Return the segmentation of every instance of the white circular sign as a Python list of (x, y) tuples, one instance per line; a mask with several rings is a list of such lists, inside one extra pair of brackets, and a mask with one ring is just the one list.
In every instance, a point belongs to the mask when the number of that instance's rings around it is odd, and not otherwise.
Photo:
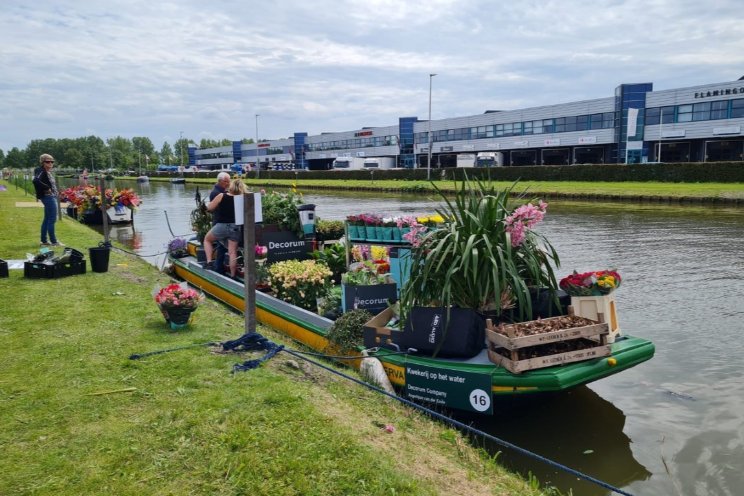
[(470, 404), (476, 411), (481, 412), (487, 411), (490, 407), (491, 401), (491, 395), (481, 389), (474, 389), (469, 395)]

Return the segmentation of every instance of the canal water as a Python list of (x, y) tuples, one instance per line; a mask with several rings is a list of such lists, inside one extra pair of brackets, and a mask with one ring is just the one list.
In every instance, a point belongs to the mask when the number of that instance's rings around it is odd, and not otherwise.
[[(537, 228), (551, 240), (563, 262), (557, 274), (560, 278), (575, 269), (579, 271), (617, 268), (623, 277), (623, 284), (616, 294), (621, 331), (647, 338), (657, 345), (654, 359), (617, 375), (565, 393), (530, 399), (506, 399), (495, 404), (496, 414), (489, 418), (458, 414), (458, 418), (503, 439), (637, 495), (744, 495), (744, 305), (742, 301), (744, 266), (744, 216), (741, 210), (709, 207), (560, 202), (551, 202), (545, 221)], [(161, 265), (165, 246), (171, 237), (190, 234), (189, 215), (194, 206), (194, 185), (121, 183), (136, 189), (144, 200), (132, 226), (114, 227), (112, 236), (155, 265)], [(377, 212), (388, 215), (432, 213), (439, 203), (435, 198), (355, 193), (351, 194), (305, 194), (306, 202), (316, 204), (316, 213), (321, 219), (342, 219), (350, 213)], [(611, 492), (499, 446), (475, 440), (508, 466), (575, 495), (603, 495)]]

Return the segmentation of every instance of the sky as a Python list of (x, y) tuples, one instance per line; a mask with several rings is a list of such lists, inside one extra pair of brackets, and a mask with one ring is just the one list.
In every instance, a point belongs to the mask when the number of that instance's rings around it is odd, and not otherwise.
[(740, 0), (581, 0), (490, 1), (470, 0), (335, 0), (213, 1), (3, 0), (0, 4), (0, 150), (23, 149), (33, 139), (149, 136), (157, 150), (182, 136), (198, 143), (202, 139), (284, 138), (303, 131), (310, 135), (397, 124), (400, 116), (428, 119), (431, 80), (432, 120), (480, 114), (487, 110), (509, 110), (613, 96), (618, 84), (652, 82), (658, 90), (732, 81), (744, 76), (744, 3)]

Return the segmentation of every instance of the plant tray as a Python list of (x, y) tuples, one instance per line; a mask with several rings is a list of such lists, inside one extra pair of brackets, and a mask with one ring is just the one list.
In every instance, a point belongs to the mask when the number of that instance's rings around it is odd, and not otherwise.
[(86, 263), (83, 259), (82, 261), (72, 261), (51, 265), (42, 263), (28, 262), (24, 262), (24, 277), (34, 279), (54, 279), (79, 274), (84, 274), (86, 271)]
[(5, 278), (9, 277), (8, 267), (8, 263), (5, 261), (0, 259), (0, 278)]
[(563, 316), (514, 324), (495, 326), (488, 319), (486, 332), (489, 359), (494, 363), (503, 366), (513, 373), (519, 373), (530, 370), (597, 358), (610, 355), (611, 347), (607, 343), (609, 328), (606, 323), (600, 323), (574, 316)]

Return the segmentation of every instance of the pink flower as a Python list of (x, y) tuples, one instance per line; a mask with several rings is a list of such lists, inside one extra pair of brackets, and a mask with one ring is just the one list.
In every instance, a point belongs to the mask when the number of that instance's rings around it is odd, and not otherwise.
[(547, 209), (547, 203), (540, 201), (537, 207), (531, 203), (521, 206), (514, 210), (514, 212), (505, 219), (505, 231), (511, 235), (511, 243), (513, 247), (521, 246), (526, 237), (526, 229), (532, 229), (535, 225), (543, 220)]

